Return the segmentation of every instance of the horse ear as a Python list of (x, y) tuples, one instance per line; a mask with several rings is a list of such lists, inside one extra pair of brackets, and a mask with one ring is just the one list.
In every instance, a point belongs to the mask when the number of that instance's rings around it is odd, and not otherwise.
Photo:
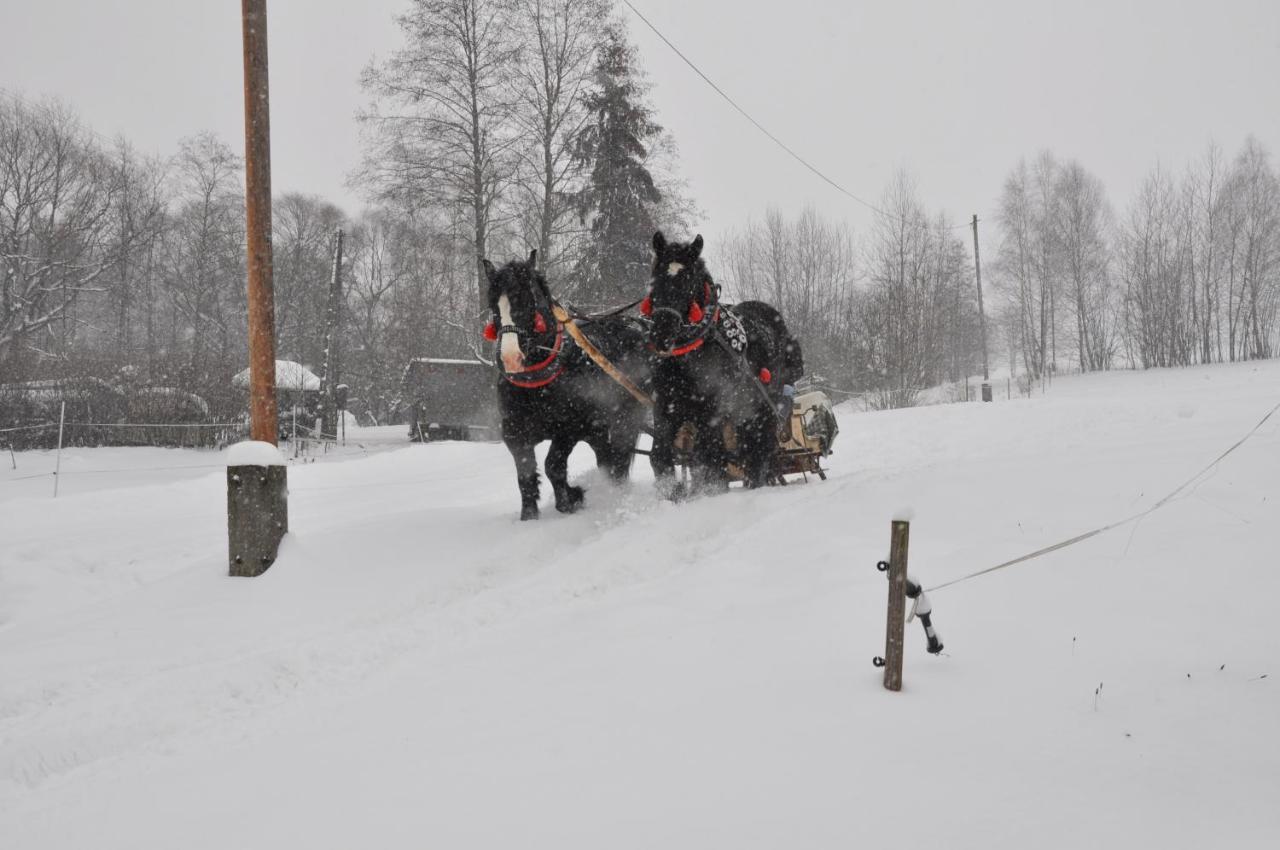
[(526, 265), (531, 268), (536, 268), (537, 253), (538, 255), (537, 249), (532, 249), (529, 255)]
[(691, 244), (691, 248), (695, 257), (699, 256), (704, 244), (703, 237), (698, 233)]
[(497, 274), (497, 271), (491, 262), (486, 258), (482, 258), (482, 264), (488, 280), (492, 285)]
[(655, 254), (660, 255), (662, 254), (666, 246), (666, 241), (664, 235), (660, 229), (654, 233), (652, 243)]

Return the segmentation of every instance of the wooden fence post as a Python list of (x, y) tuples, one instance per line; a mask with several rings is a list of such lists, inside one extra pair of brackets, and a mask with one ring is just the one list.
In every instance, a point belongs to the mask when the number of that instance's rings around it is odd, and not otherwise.
[(900, 691), (902, 686), (908, 546), (909, 538), (909, 522), (902, 520), (893, 520), (891, 531), (891, 549), (888, 574), (888, 597), (884, 688), (893, 691)]

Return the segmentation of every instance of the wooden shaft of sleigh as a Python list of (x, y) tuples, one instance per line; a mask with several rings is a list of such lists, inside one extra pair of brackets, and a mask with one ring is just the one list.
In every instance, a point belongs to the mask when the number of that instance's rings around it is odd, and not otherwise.
[(556, 320), (562, 324), (570, 336), (597, 365), (639, 401), (648, 406), (653, 407), (653, 399), (636, 385), (631, 379), (615, 367), (594, 344), (590, 342), (578, 327), (576, 322), (560, 304), (553, 304), (552, 309)]

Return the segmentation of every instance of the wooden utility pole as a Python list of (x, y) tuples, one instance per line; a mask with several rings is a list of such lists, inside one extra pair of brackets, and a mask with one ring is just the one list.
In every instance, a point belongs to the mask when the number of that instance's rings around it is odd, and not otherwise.
[(909, 522), (902, 520), (893, 520), (891, 530), (891, 549), (888, 573), (888, 597), (884, 686), (888, 690), (901, 691), (904, 647), (905, 615), (909, 529)]
[(988, 349), (980, 265), (978, 230), (978, 218), (975, 213), (972, 219), (978, 303), (980, 322), (980, 330), (983, 359), (983, 368), (982, 401), (987, 402), (992, 401), (992, 393), (989, 381)]
[[(251, 439), (275, 446), (277, 442), (277, 415), (272, 257), (268, 51), (266, 0), (242, 0), (244, 68), (248, 329), (250, 372)], [(229, 563), (231, 576), (256, 576), (266, 571), (276, 559), (280, 541), (288, 529), (287, 471), (277, 451), (239, 453), (234, 446), (227, 470)]]
[(244, 59), (246, 208), (248, 267), (248, 336), (250, 363), (250, 406), (252, 439), (277, 444), (277, 402), (276, 398), (273, 273), (271, 228), (272, 224), (268, 63), (266, 0), (242, 0)]

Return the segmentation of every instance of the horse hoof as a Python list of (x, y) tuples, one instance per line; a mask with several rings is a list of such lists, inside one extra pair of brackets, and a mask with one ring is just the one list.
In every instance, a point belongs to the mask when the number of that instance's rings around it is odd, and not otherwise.
[(535, 520), (539, 519), (540, 513), (537, 506), (532, 506), (523, 508), (520, 517), (521, 521)]
[(564, 513), (574, 513), (582, 507), (585, 495), (585, 491), (580, 487), (571, 486), (566, 488), (564, 496), (556, 498), (556, 507), (559, 512)]

